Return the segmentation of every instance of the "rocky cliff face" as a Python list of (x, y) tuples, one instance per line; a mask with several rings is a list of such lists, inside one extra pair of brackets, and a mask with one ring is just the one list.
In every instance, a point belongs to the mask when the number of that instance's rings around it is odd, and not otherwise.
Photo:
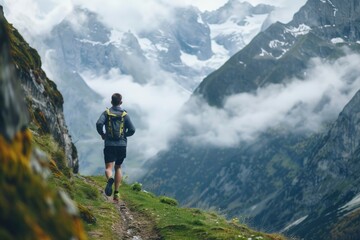
[(14, 72), (14, 67), (11, 63), (11, 57), (9, 53), (10, 43), (7, 37), (7, 33), (8, 29), (6, 28), (3, 10), (1, 5), (0, 7), (1, 31), (1, 53), (0, 63), (1, 65), (1, 83), (0, 87), (1, 93), (0, 97), (1, 99), (0, 103), (1, 115), (0, 114), (1, 120), (0, 131), (3, 137), (8, 141), (14, 138), (15, 134), (26, 127), (28, 125), (29, 119), (23, 98), (20, 97), (19, 101), (14, 101), (19, 95), (20, 90), (20, 86), (18, 82), (18, 78), (15, 77)]
[(76, 172), (78, 168), (78, 161), (76, 149), (72, 142), (65, 123), (63, 111), (63, 98), (61, 94), (57, 89), (55, 83), (48, 79), (45, 73), (41, 68), (41, 60), (38, 54), (22, 37), (16, 29), (9, 24), (5, 24), (9, 33), (10, 39), (10, 53), (14, 63), (15, 68), (14, 71), (18, 79), (25, 94), (22, 98), (26, 99), (28, 111), (31, 121), (30, 128), (40, 134), (51, 134), (64, 150), (68, 162), (68, 166), (73, 168)]
[(360, 5), (358, 1), (348, 0), (340, 1), (342, 0), (321, 0), (317, 1), (315, 0), (311, 0), (296, 14), (294, 16), (292, 23), (293, 25), (305, 24), (313, 28), (318, 28), (319, 32), (321, 32), (329, 38), (334, 37), (339, 37), (340, 33), (350, 41), (356, 41), (359, 37), (359, 25), (355, 23), (358, 22), (360, 17)]
[[(0, 201), (0, 239), (87, 239), (76, 209), (67, 195), (63, 192), (54, 192), (45, 182), (44, 178), (47, 174), (48, 170), (45, 166), (48, 162), (47, 158), (32, 146), (32, 132), (27, 128), (29, 123), (28, 111), (24, 99), (24, 90), (30, 90), (30, 84), (21, 90), (20, 84), (27, 79), (25, 64), (36, 64), (30, 60), (38, 61), (38, 59), (26, 54), (30, 52), (17, 52), (16, 56), (13, 51), (29, 49), (28, 45), (22, 41), (13, 42), (21, 39), (17, 32), (11, 28), (4, 18), (1, 6), (0, 13), (0, 119), (1, 124), (0, 131), (0, 186), (2, 194)], [(43, 111), (42, 106), (31, 104), (30, 106), (36, 107)], [(37, 85), (32, 87), (43, 86), (39, 79)], [(15, 68), (12, 60), (18, 64)], [(37, 78), (29, 76), (31, 80)], [(34, 71), (39, 68), (30, 68)], [(27, 93), (28, 98), (33, 96)], [(42, 118), (46, 119), (45, 112)], [(52, 130), (49, 125), (47, 130)], [(37, 97), (34, 101), (41, 99)]]
[(357, 239), (360, 235), (360, 231), (353, 226), (360, 220), (360, 205), (358, 201), (360, 194), (360, 187), (359, 189), (360, 177), (359, 173), (360, 167), (359, 157), (360, 147), (360, 131), (358, 123), (360, 122), (360, 92), (359, 91), (345, 107), (334, 124), (330, 129), (318, 142), (309, 155), (309, 159), (305, 165), (304, 169), (298, 177), (298, 182), (285, 188), (268, 206), (271, 208), (276, 205), (278, 209), (286, 209), (285, 206), (294, 208), (296, 215), (291, 217), (293, 221), (303, 219), (300, 223), (294, 225), (285, 230), (291, 234), (304, 236), (307, 239)]

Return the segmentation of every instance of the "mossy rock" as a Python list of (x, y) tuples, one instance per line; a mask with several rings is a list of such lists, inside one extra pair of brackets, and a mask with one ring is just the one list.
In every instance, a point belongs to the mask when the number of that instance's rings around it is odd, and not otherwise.
[(95, 224), (97, 221), (96, 217), (91, 213), (90, 209), (89, 209), (84, 206), (80, 204), (78, 204), (78, 208), (80, 212), (80, 216), (86, 223), (91, 224)]
[(174, 199), (169, 197), (163, 196), (160, 197), (160, 202), (166, 204), (173, 206), (177, 206), (178, 204), (177, 200)]
[(135, 191), (139, 191), (139, 193), (142, 189), (142, 184), (140, 183), (136, 183), (138, 182), (135, 183), (131, 185), (131, 189)]
[(2, 194), (2, 198), (0, 198), (0, 229), (1, 239), (6, 239), (10, 235), (12, 239), (87, 239), (80, 219), (75, 211), (71, 211), (72, 209), (69, 202), (58, 196), (57, 192), (50, 188), (40, 175), (35, 174), (31, 169), (30, 162), (30, 158), (32, 155), (32, 136), (29, 130), (17, 134), (11, 142), (8, 142), (0, 135), (0, 154), (1, 158), (0, 173), (0, 187)]

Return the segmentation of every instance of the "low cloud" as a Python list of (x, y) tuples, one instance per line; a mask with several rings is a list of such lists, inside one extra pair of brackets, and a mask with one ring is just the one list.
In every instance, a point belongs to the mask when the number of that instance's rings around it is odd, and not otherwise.
[[(82, 76), (90, 87), (104, 97), (103, 107), (109, 107), (111, 93), (118, 92), (123, 94), (124, 102), (123, 107), (128, 110), (137, 128), (137, 132), (130, 140), (129, 148), (137, 166), (160, 151), (167, 149), (169, 141), (179, 135), (183, 128), (191, 129), (193, 134), (186, 138), (193, 145), (203, 145), (225, 147), (232, 147), (244, 141), (254, 141), (262, 133), (272, 128), (283, 128), (294, 132), (309, 133), (317, 132), (323, 129), (324, 124), (334, 120), (345, 106), (360, 88), (360, 70), (358, 66), (360, 55), (348, 53), (348, 55), (332, 62), (326, 61), (317, 58), (310, 60), (305, 79), (290, 79), (284, 84), (272, 84), (264, 88), (260, 88), (254, 93), (243, 93), (231, 96), (227, 98), (223, 109), (212, 107), (197, 98), (187, 102), (190, 94), (185, 91), (173, 80), (171, 76), (161, 71), (146, 84), (138, 84), (131, 76), (122, 74), (117, 69), (113, 69), (106, 74), (98, 75), (92, 72), (83, 72)], [(134, 173), (136, 167), (128, 171)]]
[[(154, 155), (159, 151), (166, 149), (169, 140), (177, 134), (180, 128), (177, 116), (178, 111), (189, 97), (190, 93), (182, 89), (176, 82), (172, 81), (171, 76), (159, 70), (157, 76), (150, 80), (145, 84), (140, 84), (134, 81), (132, 77), (128, 75), (121, 74), (118, 69), (111, 69), (107, 74), (98, 75), (92, 72), (85, 72), (81, 74), (91, 88), (100, 94), (104, 99), (103, 103), (104, 109), (111, 106), (110, 101), (111, 95), (115, 92), (121, 93), (123, 97), (123, 108), (127, 110), (137, 130), (136, 134), (129, 139), (129, 150), (133, 149), (133, 157), (139, 163)], [(100, 116), (101, 110), (98, 111)]]
[(319, 59), (313, 59), (310, 63), (310, 67), (307, 71), (305, 80), (293, 79), (283, 84), (272, 84), (264, 88), (260, 88), (254, 93), (244, 93), (231, 96), (227, 98), (223, 109), (211, 107), (199, 100), (192, 103), (191, 109), (198, 109), (194, 111), (189, 111), (183, 120), (184, 124), (196, 133), (187, 139), (194, 144), (210, 144), (223, 147), (235, 146), (242, 141), (253, 141), (263, 132), (271, 128), (283, 127), (296, 132), (315, 132), (320, 130), (325, 122), (334, 120), (346, 104), (360, 88), (360, 70), (358, 66), (360, 59), (359, 55), (351, 54), (334, 62), (324, 62)]
[(10, 1), (0, 0), (0, 5), (4, 6), (4, 12), (9, 21), (14, 24), (16, 28), (18, 28), (22, 35), (24, 35), (28, 40), (34, 38), (38, 36), (49, 34), (51, 30), (54, 26), (62, 21), (66, 15), (72, 11), (73, 6), (70, 0), (57, 1), (53, 0), (12, 0)]

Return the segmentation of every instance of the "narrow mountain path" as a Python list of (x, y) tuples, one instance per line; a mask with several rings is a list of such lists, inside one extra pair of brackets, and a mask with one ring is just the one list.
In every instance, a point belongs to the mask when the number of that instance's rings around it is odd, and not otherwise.
[(120, 197), (119, 202), (114, 202), (112, 198), (105, 195), (104, 191), (103, 186), (99, 186), (96, 182), (88, 178), (83, 178), (87, 183), (97, 188), (102, 194), (105, 200), (114, 204), (115, 204), (119, 212), (121, 220), (120, 222), (115, 224), (112, 228), (114, 232), (114, 235), (119, 237), (116, 239), (127, 240), (157, 240), (161, 238), (156, 230), (153, 222), (145, 215), (139, 212), (133, 211), (128, 207), (126, 202)]

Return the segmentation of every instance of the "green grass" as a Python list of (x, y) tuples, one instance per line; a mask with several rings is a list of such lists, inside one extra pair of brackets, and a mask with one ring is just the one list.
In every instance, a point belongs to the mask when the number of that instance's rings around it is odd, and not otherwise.
[[(54, 174), (60, 174), (60, 173), (68, 177), (72, 176), (71, 175), (71, 171), (67, 166), (67, 162), (64, 151), (54, 139), (50, 134), (46, 134), (40, 135), (34, 133), (33, 138), (33, 144), (39, 148), (44, 152), (47, 153), (49, 158), (56, 164), (52, 165), (50, 163), (50, 168)], [(56, 168), (56, 173), (53, 168)]]
[[(119, 239), (114, 235), (112, 227), (120, 222), (120, 216), (114, 204), (107, 202), (98, 189), (92, 184), (87, 182), (92, 180), (85, 177), (76, 175), (72, 175), (70, 170), (66, 165), (66, 160), (63, 151), (51, 135), (40, 135), (34, 134), (33, 143), (39, 148), (47, 154), (52, 161), (50, 161), (49, 166), (52, 172), (47, 182), (50, 188), (65, 191), (76, 203), (86, 231), (88, 234), (89, 239), (97, 239), (101, 236), (101, 239)], [(102, 183), (105, 184), (105, 178)], [(102, 184), (101, 181), (96, 184)]]
[[(74, 177), (74, 185), (76, 189), (74, 196), (75, 201), (82, 206), (86, 207), (91, 214), (96, 218), (96, 223), (84, 223), (86, 231), (89, 233), (89, 239), (97, 239), (99, 234), (104, 239), (117, 239), (118, 237), (114, 235), (112, 228), (115, 225), (120, 222), (120, 217), (119, 213), (114, 204), (107, 201), (102, 194), (100, 194), (99, 190), (86, 182), (84, 178)], [(92, 237), (91, 233), (96, 231), (97, 235), (93, 236)], [(105, 178), (102, 184), (105, 185)]]
[[(119, 224), (120, 220), (120, 216), (118, 211), (113, 203), (107, 201), (97, 188), (87, 182), (92, 180), (90, 178), (79, 176), (74, 176), (70, 179), (63, 175), (59, 176), (52, 175), (50, 179), (50, 184), (58, 189), (62, 189), (67, 192), (70, 196), (77, 204), (85, 229), (88, 234), (89, 239), (109, 239), (118, 239), (118, 236), (114, 235), (113, 227)], [(102, 183), (105, 184), (105, 179)]]
[[(132, 189), (131, 185), (123, 184), (120, 189), (121, 197), (127, 204), (129, 208), (133, 211), (139, 212), (145, 215), (150, 221), (155, 223), (157, 229), (163, 239), (221, 239), (247, 239), (252, 238), (253, 240), (258, 239), (285, 239), (278, 235), (272, 235), (256, 232), (241, 224), (235, 221), (229, 221), (222, 217), (214, 213), (202, 211), (198, 209), (186, 208), (182, 208), (174, 205), (174, 200), (177, 204), (176, 200), (163, 196), (157, 197), (150, 193), (143, 191), (137, 191)], [(97, 177), (90, 177), (99, 184), (105, 184), (105, 178), (101, 176)]]
[[(242, 239), (247, 240), (251, 238), (252, 240), (261, 239), (284, 239), (284, 237), (277, 235), (272, 235), (256, 232), (243, 225), (236, 219), (230, 221), (219, 215), (213, 212), (207, 212), (196, 209), (179, 207), (177, 201), (169, 197), (163, 196), (158, 197), (151, 193), (141, 190), (142, 185), (138, 183), (130, 185), (124, 183), (120, 189), (121, 198), (125, 201), (129, 209), (144, 216), (146, 220), (140, 220), (150, 222), (155, 224), (155, 228), (163, 239), (189, 239), (193, 240), (200, 239)], [(78, 175), (72, 175), (67, 167), (63, 165), (65, 158), (56, 142), (48, 135), (34, 137), (35, 144), (48, 154), (54, 160), (54, 164), (50, 167), (53, 173), (50, 177), (48, 183), (53, 189), (61, 189), (69, 194), (70, 197), (76, 202), (87, 233), (90, 239), (117, 239), (118, 235), (113, 229), (122, 225), (119, 212), (116, 205), (106, 200), (99, 190), (105, 186), (106, 181), (104, 176), (89, 177), (85, 177)]]
[(28, 74), (30, 69), (38, 83), (42, 83), (45, 89), (44, 95), (48, 95), (53, 103), (54, 104), (61, 109), (64, 101), (62, 95), (57, 89), (56, 84), (52, 81), (48, 79), (45, 73), (41, 68), (42, 63), (39, 55), (36, 50), (31, 47), (11, 24), (6, 23), (7, 31), (9, 35), (10, 41), (10, 52), (14, 63), (20, 70), (23, 74)]
[[(284, 237), (277, 235), (272, 235), (256, 232), (243, 225), (236, 219), (230, 221), (219, 215), (213, 212), (207, 212), (196, 209), (179, 207), (178, 203), (175, 199), (165, 196), (158, 197), (151, 193), (142, 190), (142, 185), (138, 183), (130, 185), (124, 183), (120, 189), (121, 198), (124, 200), (129, 209), (144, 216), (141, 221), (145, 221), (154, 223), (156, 230), (160, 235), (162, 239), (189, 239), (193, 240), (200, 239), (242, 239), (247, 240), (251, 238), (252, 240), (261, 239), (284, 239)], [(39, 136), (34, 135), (34, 143), (51, 157), (50, 158), (54, 160), (49, 164), (53, 174), (49, 178), (48, 184), (54, 189), (60, 189), (68, 193), (71, 198), (76, 202), (87, 233), (90, 239), (116, 239), (120, 236), (113, 230), (121, 225), (120, 213), (114, 204), (106, 200), (106, 197), (98, 191), (105, 186), (106, 181), (104, 176), (89, 177), (85, 177), (78, 175), (72, 175), (69, 169), (64, 165), (65, 161), (65, 157), (58, 145), (51, 136), (47, 135)]]

